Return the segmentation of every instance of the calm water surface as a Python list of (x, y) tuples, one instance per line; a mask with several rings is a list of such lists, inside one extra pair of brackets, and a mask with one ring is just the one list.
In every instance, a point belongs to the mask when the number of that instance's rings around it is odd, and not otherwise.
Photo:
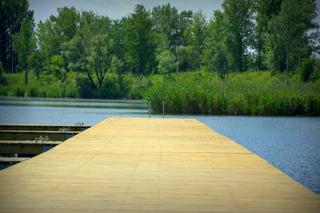
[[(293, 178), (314, 191), (320, 194), (320, 117), (259, 117), (237, 116), (177, 116), (171, 115), (165, 117), (186, 118), (193, 118), (199, 120), (218, 132), (229, 137), (265, 159), (286, 173)], [(68, 100), (20, 99), (0, 99), (0, 123), (7, 124), (65, 124), (73, 125), (79, 122), (84, 122), (85, 125), (93, 125), (100, 121), (112, 116), (141, 117), (148, 117), (148, 111), (142, 108), (146, 105), (142, 102), (110, 101), (96, 101)], [(160, 116), (151, 116), (154, 117), (162, 117)]]

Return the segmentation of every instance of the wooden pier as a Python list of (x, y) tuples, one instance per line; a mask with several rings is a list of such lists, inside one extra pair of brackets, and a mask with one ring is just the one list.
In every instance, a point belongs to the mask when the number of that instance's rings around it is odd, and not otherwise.
[(6, 125), (0, 124), (0, 169), (4, 168), (10, 165), (29, 159), (29, 158), (42, 153), (70, 138), (74, 136), (84, 130), (89, 128), (89, 126), (53, 125)]
[(316, 213), (320, 212), (320, 197), (259, 157), (233, 141), (213, 131), (203, 124), (195, 120), (187, 119), (110, 118), (82, 132), (42, 154), (8, 168), (0, 171), (0, 212), (182, 212), (241, 212), (245, 213), (258, 212), (264, 213), (279, 212)]

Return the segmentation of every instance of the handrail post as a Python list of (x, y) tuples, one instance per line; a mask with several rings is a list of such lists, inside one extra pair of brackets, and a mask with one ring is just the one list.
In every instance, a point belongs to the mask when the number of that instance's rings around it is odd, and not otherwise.
[(162, 111), (163, 117), (164, 119), (164, 112), (165, 106), (164, 108), (165, 102), (163, 101), (162, 107)]

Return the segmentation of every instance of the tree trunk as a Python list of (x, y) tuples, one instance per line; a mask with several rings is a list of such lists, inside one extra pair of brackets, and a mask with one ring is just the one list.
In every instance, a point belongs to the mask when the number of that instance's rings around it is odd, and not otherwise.
[(122, 88), (123, 81), (123, 77), (121, 73), (118, 73), (118, 82), (120, 94), (122, 97), (123, 86)]
[(286, 49), (286, 70), (288, 73), (289, 69), (289, 58), (288, 53), (289, 55), (289, 48), (287, 44)]
[(28, 72), (26, 68), (25, 71), (25, 85), (28, 85)]
[(243, 70), (243, 61), (244, 57), (243, 44), (241, 39), (240, 38), (238, 42), (239, 42), (238, 57), (238, 68), (241, 73)]
[(177, 45), (176, 48), (176, 59), (177, 63), (176, 70), (177, 74), (179, 71), (179, 45)]
[(102, 96), (103, 83), (105, 76), (105, 71), (97, 70), (96, 71), (96, 75), (98, 82), (98, 89), (99, 97), (103, 97)]
[(11, 73), (13, 73), (13, 46), (11, 49)]
[(99, 86), (99, 90), (101, 90), (103, 86), (103, 81), (99, 80), (98, 82)]
[(25, 74), (25, 89), (24, 96), (27, 97), (28, 97), (28, 91), (27, 87), (28, 83), (28, 73), (27, 69), (24, 70)]
[(103, 88), (101, 83), (99, 81), (98, 88), (98, 94), (99, 98), (101, 98), (103, 93), (102, 90)]
[(261, 50), (259, 46), (258, 51), (258, 70), (262, 70), (261, 61)]
[(239, 68), (238, 68), (241, 73), (243, 70), (243, 62), (242, 55), (240, 55), (239, 60)]
[(92, 88), (92, 89), (96, 89), (97, 88), (88, 70), (86, 70), (86, 71), (90, 84)]

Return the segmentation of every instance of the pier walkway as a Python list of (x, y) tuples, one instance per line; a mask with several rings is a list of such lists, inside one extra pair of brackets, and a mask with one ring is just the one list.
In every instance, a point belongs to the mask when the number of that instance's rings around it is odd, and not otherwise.
[(198, 121), (189, 119), (109, 118), (69, 139), (48, 151), (33, 158), (0, 171), (0, 212), (182, 212), (238, 212), (249, 213), (253, 212), (266, 213), (279, 212), (316, 213), (320, 212), (320, 197), (259, 157), (231, 140), (217, 133)]

